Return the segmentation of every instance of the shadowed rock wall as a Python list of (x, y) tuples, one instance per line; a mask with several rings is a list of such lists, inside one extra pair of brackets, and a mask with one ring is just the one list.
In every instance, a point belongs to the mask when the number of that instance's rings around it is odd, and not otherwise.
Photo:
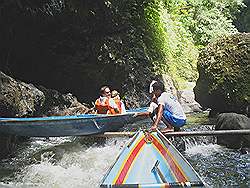
[[(0, 69), (15, 78), (38, 85), (42, 85), (48, 88), (53, 88), (62, 93), (72, 92), (81, 101), (91, 103), (99, 96), (99, 88), (103, 85), (110, 85), (112, 89), (118, 89), (121, 94), (138, 101), (129, 106), (138, 106), (148, 100), (145, 93), (153, 75), (151, 61), (148, 52), (148, 47), (144, 40), (150, 40), (150, 36), (146, 36), (146, 25), (144, 17), (144, 8), (148, 2), (137, 0), (122, 1), (116, 0), (108, 1), (78, 0), (52, 1), (42, 1), (27, 2), (17, 1), (5, 1), (2, 5), (0, 21), (0, 35), (1, 39), (0, 48), (1, 52), (0, 57)], [(153, 55), (158, 56), (157, 52)]]

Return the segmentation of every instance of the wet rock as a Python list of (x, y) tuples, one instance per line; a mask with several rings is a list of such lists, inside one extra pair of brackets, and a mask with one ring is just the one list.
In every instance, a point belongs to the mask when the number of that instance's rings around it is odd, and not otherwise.
[(17, 116), (21, 117), (22, 116), (33, 116), (37, 108), (40, 108), (43, 104), (45, 99), (45, 95), (33, 85), (31, 84), (27, 84), (23, 82), (16, 80), (8, 76), (2, 72), (0, 72), (0, 108), (1, 106), (0, 112), (0, 116), (4, 117)]
[[(250, 129), (250, 119), (244, 115), (240, 114), (232, 113), (223, 113), (219, 115), (216, 121), (215, 131), (216, 130), (237, 130)], [(250, 135), (237, 135), (233, 136), (229, 135), (231, 136), (221, 136), (217, 137), (217, 143), (221, 145), (224, 145), (231, 148), (235, 148), (250, 147)]]
[(178, 91), (179, 100), (182, 106), (185, 113), (199, 112), (203, 112), (202, 111), (200, 104), (195, 101), (195, 96), (193, 90), (195, 83), (189, 82), (186, 84), (188, 85), (187, 89), (182, 90)]
[(187, 82), (187, 88), (182, 90), (177, 90), (174, 84), (173, 79), (168, 75), (163, 73), (162, 78), (166, 91), (171, 93), (178, 98), (179, 101), (185, 113), (199, 112), (203, 112), (202, 111), (200, 104), (195, 101), (195, 96), (193, 90), (194, 86), (195, 88), (195, 83), (193, 82)]
[(39, 89), (45, 94), (45, 98), (44, 102), (42, 106), (37, 112), (38, 115), (48, 116), (52, 116), (73, 115), (83, 114), (87, 113), (91, 111), (91, 109), (87, 107), (87, 104), (83, 104), (78, 101), (76, 97), (69, 93), (67, 94), (62, 94), (57, 91), (52, 89), (48, 89), (42, 86), (38, 86)]
[(0, 115), (3, 117), (11, 117), (15, 116), (15, 115), (17, 112), (13, 105), (11, 105), (11, 104), (8, 100), (4, 95), (0, 94)]
[(55, 90), (47, 89), (43, 86), (39, 86), (35, 87), (34, 85), (25, 83), (14, 79), (8, 76), (2, 72), (0, 72), (0, 117), (21, 117), (40, 116), (63, 115), (73, 115), (86, 113), (92, 110), (85, 104), (78, 102), (77, 98), (70, 93), (66, 94), (62, 94)]

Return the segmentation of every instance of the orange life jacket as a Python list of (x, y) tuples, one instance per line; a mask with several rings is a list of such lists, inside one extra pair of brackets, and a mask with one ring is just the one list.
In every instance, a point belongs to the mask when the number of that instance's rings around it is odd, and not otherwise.
[(116, 114), (115, 110), (113, 110), (115, 109), (111, 107), (109, 103), (109, 99), (107, 98), (103, 99), (105, 100), (101, 102), (100, 98), (96, 100), (95, 103), (95, 107), (97, 111), (97, 114)]
[(122, 103), (120, 99), (114, 99), (115, 102), (118, 108), (119, 112), (119, 115), (122, 111)]

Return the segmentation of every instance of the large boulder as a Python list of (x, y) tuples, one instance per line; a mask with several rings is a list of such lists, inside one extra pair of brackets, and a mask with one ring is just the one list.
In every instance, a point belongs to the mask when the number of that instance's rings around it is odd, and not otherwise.
[(12, 78), (0, 71), (0, 117), (21, 117), (38, 116), (61, 115), (69, 115), (82, 114), (88, 112), (90, 109), (85, 104), (81, 104), (72, 94), (62, 94), (55, 90), (45, 88), (41, 86), (36, 86), (19, 81)]
[[(223, 113), (219, 115), (217, 119), (215, 129), (218, 130), (237, 130), (250, 129), (250, 118), (247, 117), (243, 115), (234, 113)], [(217, 143), (221, 145), (224, 145), (231, 148), (235, 148), (250, 147), (250, 135), (237, 135), (231, 136), (219, 136), (217, 139)]]
[(202, 111), (201, 108), (200, 104), (195, 101), (195, 96), (193, 90), (195, 83), (191, 82), (187, 82), (187, 85), (188, 87), (182, 90), (178, 91), (178, 96), (180, 103), (182, 106), (185, 113), (200, 112)]
[(220, 39), (217, 41), (208, 45), (206, 49), (201, 52), (198, 61), (198, 66), (199, 78), (197, 81), (196, 87), (194, 88), (195, 96), (196, 101), (204, 107), (206, 108), (210, 108), (214, 111), (219, 112), (232, 112), (245, 113), (245, 109), (246, 109), (250, 102), (250, 33), (241, 33)]
[(0, 112), (0, 116), (10, 117), (17, 116), (26, 116), (33, 115), (37, 108), (40, 108), (43, 104), (45, 100), (45, 96), (44, 93), (37, 89), (34, 85), (25, 83), (14, 79), (8, 76), (2, 72), (0, 72), (0, 105), (1, 109)]
[(62, 94), (56, 90), (50, 89), (48, 89), (42, 86), (37, 86), (37, 88), (43, 92), (45, 96), (44, 104), (40, 107), (42, 108), (37, 109), (37, 115), (41, 114), (45, 116), (58, 115), (58, 116), (63, 115), (75, 115), (88, 113), (92, 110), (87, 107), (88, 106), (87, 104), (83, 104), (78, 101), (77, 98), (70, 93), (66, 94)]

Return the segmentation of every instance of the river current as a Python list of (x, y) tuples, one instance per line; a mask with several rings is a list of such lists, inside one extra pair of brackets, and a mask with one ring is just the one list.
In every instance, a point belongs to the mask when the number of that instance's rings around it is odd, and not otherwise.
[[(62, 137), (64, 138), (33, 138), (19, 145), (15, 154), (10, 158), (0, 161), (0, 187), (23, 188), (37, 187), (42, 188), (77, 188), (81, 187), (86, 188), (97, 188), (106, 172), (113, 163), (121, 150), (128, 140), (128, 138), (108, 138), (110, 139), (87, 137), (89, 138)], [(206, 184), (210, 187), (223, 187), (227, 186), (242, 187), (250, 187), (250, 154), (243, 154), (239, 151), (226, 148), (215, 144), (215, 139), (208, 139), (204, 137), (199, 139), (193, 138), (181, 138), (172, 141), (178, 149), (180, 142), (182, 146), (181, 152), (191, 164), (201, 177)], [(130, 126), (134, 129), (144, 126), (148, 127), (151, 121), (147, 120), (136, 124), (130, 125), (126, 129), (131, 130)]]

